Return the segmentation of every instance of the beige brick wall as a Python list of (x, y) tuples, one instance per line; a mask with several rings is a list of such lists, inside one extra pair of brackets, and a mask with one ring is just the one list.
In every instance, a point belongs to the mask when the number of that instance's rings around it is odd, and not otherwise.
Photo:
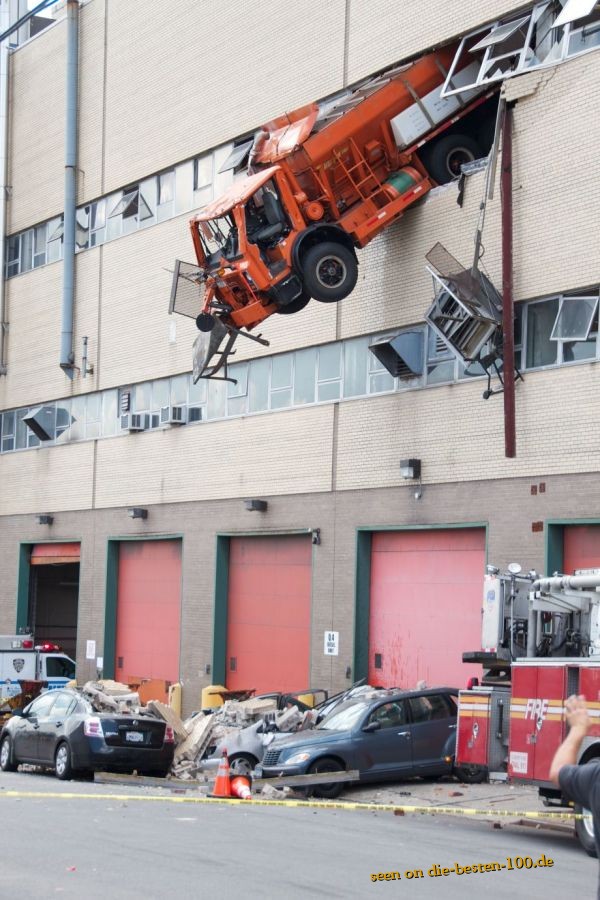
[(349, 83), (353, 82), (398, 60), (409, 58), (425, 49), (450, 41), (484, 24), (530, 4), (512, 0), (429, 0), (350, 0), (348, 66)]
[[(0, 517), (15, 515), (30, 515), (61, 510), (79, 510), (92, 508), (93, 502), (93, 476), (94, 442), (84, 442), (51, 449), (40, 448), (21, 453), (3, 454), (0, 459), (0, 476), (2, 487), (0, 494)], [(49, 535), (45, 533), (41, 536), (47, 539)]]

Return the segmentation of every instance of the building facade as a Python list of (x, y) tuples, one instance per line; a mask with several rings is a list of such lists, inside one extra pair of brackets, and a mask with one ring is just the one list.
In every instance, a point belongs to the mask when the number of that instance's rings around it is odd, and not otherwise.
[[(194, 261), (187, 220), (230, 183), (231, 172), (218, 172), (235, 143), (271, 118), (478, 30), (523, 20), (527, 29), (569, 5), (486, 0), (455, 3), (382, 0), (336, 0), (318, 9), (302, 0), (279, 16), (261, 0), (175, 4), (169, 16), (156, 0), (123, 4), (89, 0), (79, 8), (77, 209), (73, 348), (76, 367), (67, 374), (59, 365), (63, 274), (66, 20), (64, 7), (54, 23), (10, 53), (4, 305), (4, 374), (0, 375), (0, 632), (28, 626), (76, 653), (79, 678), (95, 677), (99, 657), (104, 675), (121, 679), (152, 677), (183, 681), (185, 709), (197, 708), (202, 686), (292, 690), (314, 685), (337, 690), (364, 676), (380, 684), (459, 683), (478, 669), (462, 666), (461, 652), (478, 648), (484, 564), (515, 561), (541, 573), (600, 565), (600, 352), (598, 330), (600, 181), (595, 176), (600, 128), (600, 60), (597, 9), (561, 33), (562, 58), (494, 83), (513, 108), (514, 289), (516, 360), (523, 377), (516, 385), (517, 456), (505, 458), (502, 395), (482, 400), (486, 377), (471, 373), (428, 329), (423, 317), (434, 296), (424, 256), (438, 241), (469, 266), (487, 176), (484, 167), (435, 190), (359, 254), (359, 283), (351, 296), (337, 305), (313, 302), (294, 316), (272, 316), (261, 329), (269, 347), (240, 340), (232, 371), (238, 383), (191, 381), (194, 322), (167, 314), (174, 259)], [(426, 362), (422, 374), (409, 380), (392, 377), (368, 349), (374, 340), (407, 328), (422, 330)], [(497, 289), (502, 287), (501, 196), (498, 188), (487, 205), (482, 265)], [(51, 439), (41, 440), (25, 421), (39, 407), (46, 407)], [(421, 460), (420, 481), (401, 478), (400, 459)], [(187, 425), (168, 424), (171, 406), (186, 406)], [(586, 330), (568, 329), (583, 310), (589, 313)], [(248, 499), (267, 501), (265, 510), (246, 509)], [(131, 414), (139, 414), (142, 431), (131, 431)]]

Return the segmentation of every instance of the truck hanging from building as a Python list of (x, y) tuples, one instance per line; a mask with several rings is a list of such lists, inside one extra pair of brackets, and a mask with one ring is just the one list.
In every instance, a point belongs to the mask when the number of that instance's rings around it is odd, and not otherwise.
[[(592, 724), (580, 751), (579, 765), (600, 758), (600, 569), (578, 570), (574, 574), (540, 578), (534, 573), (523, 575), (518, 564), (512, 563), (505, 575), (490, 565), (484, 583), (482, 614), (482, 643), (480, 649), (463, 653), (463, 661), (483, 664), (484, 668), (482, 683), (459, 693), (456, 763), (483, 779), (488, 773), (492, 777), (536, 785), (547, 804), (568, 805), (549, 776), (550, 766), (555, 752), (567, 733), (565, 702), (570, 695), (582, 694), (587, 698)], [(591, 816), (575, 820), (576, 833), (587, 853), (596, 855)]]
[[(357, 249), (365, 246), (437, 185), (458, 176), (462, 165), (486, 154), (493, 138), (498, 87), (484, 93), (482, 87), (459, 91), (473, 77), (473, 63), (455, 72), (451, 81), (459, 93), (445, 99), (440, 94), (456, 49), (450, 46), (386, 72), (321, 103), (313, 103), (268, 122), (246, 143), (234, 149), (231, 164), (239, 166), (249, 157), (247, 176), (236, 178), (226, 193), (206, 206), (190, 223), (197, 264), (176, 263), (169, 311), (194, 317), (200, 331), (195, 354), (194, 378), (211, 376), (223, 365), (241, 328), (251, 330), (273, 313), (290, 314), (302, 310), (312, 298), (321, 302), (336, 302), (348, 296), (356, 285), (358, 269)], [(208, 365), (216, 353), (217, 364)], [(225, 350), (218, 349), (226, 337)]]
[(39, 682), (42, 690), (59, 689), (75, 678), (75, 662), (63, 653), (58, 645), (48, 642), (35, 646), (33, 634), (18, 634), (16, 635), (0, 635), (0, 699), (11, 698), (21, 694), (23, 683)]

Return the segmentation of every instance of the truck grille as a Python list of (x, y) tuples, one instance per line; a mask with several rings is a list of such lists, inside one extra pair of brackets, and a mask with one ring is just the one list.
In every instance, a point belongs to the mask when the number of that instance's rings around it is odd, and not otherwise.
[(267, 767), (275, 765), (278, 763), (281, 752), (280, 750), (268, 750), (265, 754), (263, 760), (263, 766)]

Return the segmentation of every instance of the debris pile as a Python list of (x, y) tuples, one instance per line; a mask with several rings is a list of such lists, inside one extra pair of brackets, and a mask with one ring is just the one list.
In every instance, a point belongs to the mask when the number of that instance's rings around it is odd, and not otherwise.
[(128, 685), (107, 679), (100, 681), (90, 681), (84, 684), (81, 691), (97, 712), (112, 712), (122, 714), (133, 712), (142, 716), (146, 711), (146, 707), (141, 707), (138, 692), (132, 692)]

